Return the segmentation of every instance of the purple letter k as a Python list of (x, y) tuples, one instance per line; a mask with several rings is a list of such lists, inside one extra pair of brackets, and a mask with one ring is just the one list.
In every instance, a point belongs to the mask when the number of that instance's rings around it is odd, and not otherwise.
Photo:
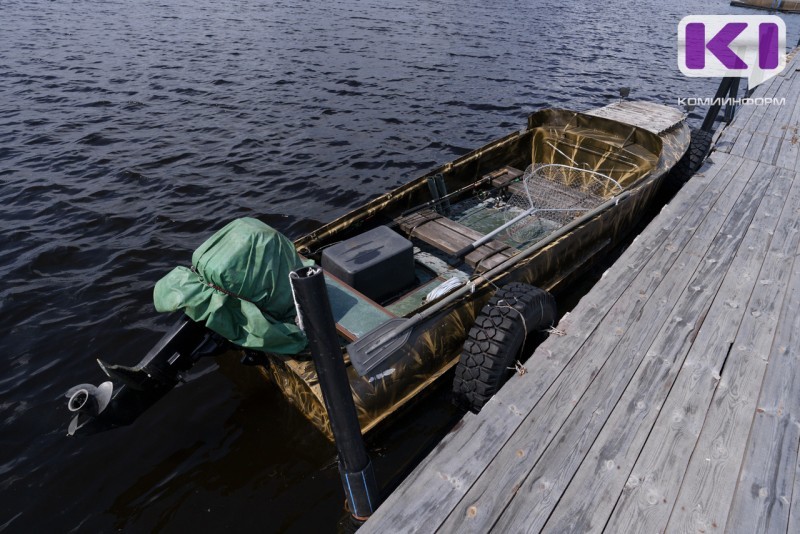
[(746, 29), (747, 23), (732, 23), (727, 24), (705, 45), (705, 25), (701, 23), (691, 23), (686, 25), (686, 66), (690, 69), (701, 69), (705, 67), (705, 51), (706, 47), (727, 69), (747, 69), (747, 64), (729, 48), (730, 43)]

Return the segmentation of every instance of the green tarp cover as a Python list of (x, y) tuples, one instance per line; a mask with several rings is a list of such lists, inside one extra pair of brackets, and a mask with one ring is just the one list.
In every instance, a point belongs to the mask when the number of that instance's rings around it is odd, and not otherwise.
[(296, 354), (305, 348), (307, 340), (303, 332), (295, 324), (296, 311), (289, 281), (289, 272), (305, 265), (290, 240), (264, 223), (252, 218), (242, 218), (233, 221), (217, 232), (197, 249), (192, 256), (192, 269), (179, 266), (157, 282), (154, 291), (155, 308), (162, 313), (182, 309), (191, 319), (200, 322), (239, 346), (281, 354)]

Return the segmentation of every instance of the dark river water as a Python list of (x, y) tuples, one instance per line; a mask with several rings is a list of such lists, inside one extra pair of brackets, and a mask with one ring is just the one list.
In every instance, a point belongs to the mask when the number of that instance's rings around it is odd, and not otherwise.
[[(684, 78), (676, 67), (675, 35), (677, 22), (688, 13), (734, 13), (725, 0), (711, 2), (598, 0), (486, 1), (421, 0), (316, 2), (176, 0), (172, 1), (0, 0), (0, 356), (0, 532), (209, 532), (334, 531), (341, 526), (343, 497), (335, 464), (335, 449), (268, 384), (247, 385), (216, 371), (179, 387), (131, 426), (88, 438), (68, 438), (64, 392), (78, 382), (103, 380), (94, 358), (132, 365), (159, 338), (173, 319), (153, 311), (152, 285), (175, 265), (188, 264), (193, 248), (232, 218), (254, 215), (293, 238), (436, 165), (523, 126), (527, 114), (546, 105), (585, 109), (614, 102), (619, 86), (632, 86), (632, 97), (675, 105), (677, 97), (712, 96), (716, 81)], [(380, 483), (387, 488), (457, 420), (444, 386), (368, 440)], [(798, 17), (785, 16), (792, 45), (800, 34)]]

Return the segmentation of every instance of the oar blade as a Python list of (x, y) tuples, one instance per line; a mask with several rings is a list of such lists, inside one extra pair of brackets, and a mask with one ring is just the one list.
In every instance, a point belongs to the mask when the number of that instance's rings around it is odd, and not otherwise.
[(352, 365), (361, 376), (374, 376), (390, 368), (403, 354), (402, 349), (409, 339), (411, 331), (408, 318), (393, 318), (347, 346), (347, 351)]

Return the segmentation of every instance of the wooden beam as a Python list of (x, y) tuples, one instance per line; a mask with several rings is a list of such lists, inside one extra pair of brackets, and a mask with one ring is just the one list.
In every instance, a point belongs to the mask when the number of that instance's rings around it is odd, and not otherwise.
[[(418, 238), (432, 246), (451, 255), (481, 238), (483, 234), (436, 213), (432, 210), (427, 209), (397, 220), (400, 228), (410, 236)], [(480, 265), (485, 270), (501, 263), (514, 254), (517, 250), (501, 242), (496, 240), (492, 240), (479, 247), (465, 257), (466, 263), (473, 267)]]

